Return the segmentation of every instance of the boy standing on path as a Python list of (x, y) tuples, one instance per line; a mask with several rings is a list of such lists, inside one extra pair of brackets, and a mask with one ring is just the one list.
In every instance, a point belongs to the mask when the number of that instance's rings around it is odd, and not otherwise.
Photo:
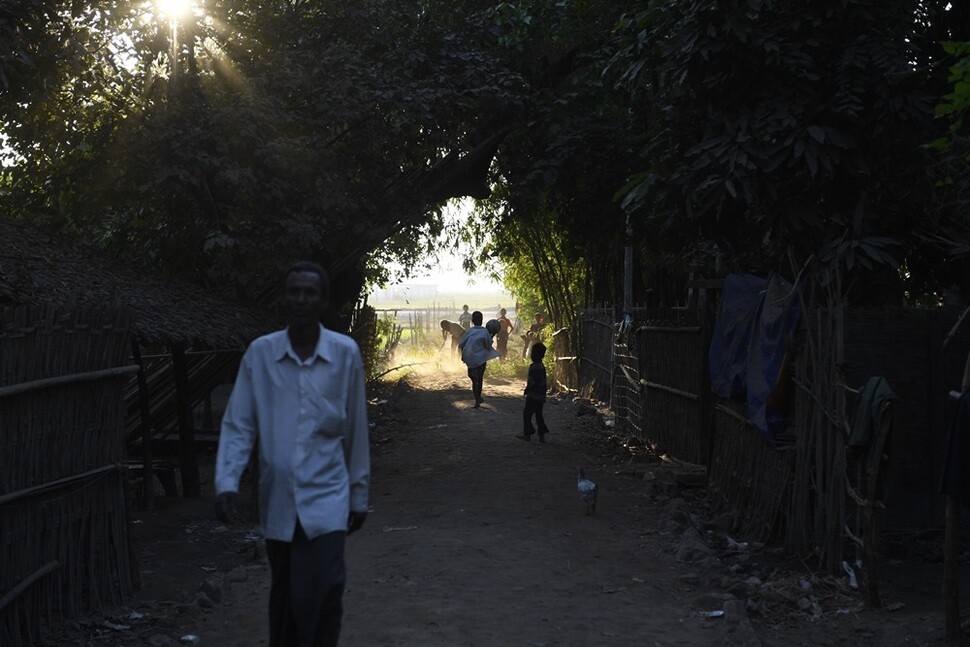
[(530, 349), (530, 357), (532, 361), (528, 371), (527, 384), (524, 393), (526, 397), (526, 403), (523, 415), (524, 425), (522, 434), (517, 437), (528, 442), (536, 431), (532, 424), (531, 417), (535, 416), (538, 428), (539, 442), (544, 443), (544, 437), (549, 431), (545, 423), (542, 410), (546, 399), (547, 383), (546, 370), (542, 362), (547, 348), (540, 342), (535, 342)]
[(473, 408), (479, 408), (483, 399), (481, 395), (485, 370), (487, 361), (498, 357), (498, 353), (492, 346), (492, 335), (482, 326), (483, 316), (480, 311), (474, 311), (471, 316), (472, 326), (464, 335), (458, 345), (462, 352), (462, 360), (468, 367), (467, 371), (472, 383), (472, 388), (475, 401)]
[(512, 323), (507, 316), (507, 309), (501, 308), (499, 312), (499, 316), (497, 320), (499, 322), (500, 328), (496, 336), (497, 348), (501, 361), (505, 361), (508, 353), (508, 341), (510, 332), (512, 328)]
[(329, 297), (329, 280), (323, 268), (313, 262), (295, 263), (286, 275), (283, 302), (289, 324), (286, 329), (255, 339), (243, 356), (236, 381), (223, 418), (216, 461), (216, 512), (227, 523), (237, 517), (236, 502), (240, 478), (255, 442), (259, 442), (260, 516), (271, 570), (270, 607), (270, 647), (336, 647), (340, 634), (346, 573), (344, 555), (345, 537), (362, 527), (367, 514), (370, 467), (363, 364), (357, 344), (349, 337), (326, 329), (318, 322)]
[(462, 312), (458, 318), (458, 322), (464, 330), (468, 330), (472, 324), (472, 316), (469, 312), (469, 305), (463, 305), (462, 308), (463, 308)]

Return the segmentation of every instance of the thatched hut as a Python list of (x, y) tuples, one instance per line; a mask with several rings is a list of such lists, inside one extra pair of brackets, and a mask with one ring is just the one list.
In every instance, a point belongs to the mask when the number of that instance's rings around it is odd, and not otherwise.
[(199, 286), (137, 271), (65, 238), (45, 233), (34, 227), (0, 217), (0, 305), (53, 304), (64, 306), (123, 307), (131, 312), (133, 335), (143, 347), (173, 346), (180, 345), (212, 350), (243, 348), (255, 337), (272, 329), (276, 325), (269, 316), (252, 308), (214, 296)]

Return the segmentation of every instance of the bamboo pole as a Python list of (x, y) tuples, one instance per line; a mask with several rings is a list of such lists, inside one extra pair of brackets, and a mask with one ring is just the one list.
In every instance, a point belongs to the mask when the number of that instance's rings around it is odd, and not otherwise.
[(18, 597), (33, 583), (45, 575), (53, 571), (61, 565), (58, 561), (51, 561), (38, 569), (3, 595), (0, 599), (0, 611), (11, 603)]
[(173, 367), (177, 397), (178, 415), (180, 466), (184, 497), (198, 497), (201, 493), (199, 471), (195, 443), (195, 433), (190, 401), (188, 370), (184, 346), (177, 345), (172, 348)]
[(589, 364), (611, 375), (612, 375), (612, 370), (596, 362), (591, 359), (585, 357), (581, 357), (579, 362), (584, 362)]
[(0, 495), (0, 505), (6, 505), (15, 500), (31, 495), (89, 478), (112, 470), (119, 469), (119, 465), (111, 464), (68, 477), (63, 478)]
[(662, 391), (697, 402), (700, 397), (696, 394), (692, 393), (661, 384), (641, 379), (638, 382), (645, 387)]
[(753, 423), (746, 417), (721, 404), (714, 404), (713, 409), (731, 417), (747, 426), (753, 426)]
[[(668, 326), (642, 326), (637, 329), (637, 332), (654, 332), (677, 333), (699, 333), (703, 331), (703, 326), (678, 326), (674, 327)], [(701, 312), (704, 312), (703, 306), (700, 306)]]
[(145, 511), (154, 509), (153, 439), (150, 411), (150, 399), (146, 375), (138, 341), (133, 338), (131, 342), (132, 356), (138, 366), (137, 380), (139, 409), (142, 427), (142, 441), (143, 483), (142, 504)]
[(0, 388), (0, 398), (51, 387), (88, 381), (92, 381), (135, 373), (139, 367), (133, 365), (86, 372), (41, 379), (12, 385)]
[[(956, 495), (949, 494), (946, 501), (944, 555), (943, 591), (946, 633), (947, 639), (953, 641), (959, 640), (960, 636), (959, 592), (958, 573), (960, 500)], [(961, 388), (961, 394), (966, 394), (970, 389), (970, 353), (968, 353)]]
[(878, 588), (875, 543), (876, 539), (875, 522), (875, 511), (878, 485), (879, 481), (883, 455), (891, 426), (891, 406), (887, 403), (882, 406), (878, 433), (870, 456), (865, 474), (867, 482), (867, 494), (869, 498), (863, 509), (863, 549), (865, 568), (865, 583), (869, 605), (875, 608), (881, 607), (882, 603)]
[(709, 357), (714, 325), (716, 316), (713, 292), (702, 286), (698, 291), (699, 300), (698, 315), (700, 319), (698, 329), (701, 347), (700, 360), (698, 368), (701, 376), (698, 403), (701, 451), (707, 466), (707, 475), (710, 480), (710, 471), (714, 456), (714, 399), (711, 387)]

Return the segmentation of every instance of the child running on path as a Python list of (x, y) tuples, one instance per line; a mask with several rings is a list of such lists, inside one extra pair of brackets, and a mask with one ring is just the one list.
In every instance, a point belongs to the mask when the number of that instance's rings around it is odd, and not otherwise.
[(530, 349), (530, 357), (532, 361), (528, 371), (527, 384), (525, 389), (526, 401), (523, 417), (524, 425), (522, 434), (516, 437), (528, 442), (536, 431), (532, 424), (532, 416), (535, 416), (538, 429), (539, 442), (545, 443), (544, 437), (549, 431), (545, 423), (542, 410), (546, 399), (547, 383), (546, 370), (542, 362), (547, 348), (540, 342), (535, 342)]
[(482, 326), (483, 316), (480, 311), (474, 311), (471, 316), (472, 326), (461, 339), (458, 345), (462, 352), (461, 359), (467, 366), (468, 375), (471, 380), (473, 393), (475, 401), (473, 408), (479, 408), (483, 401), (482, 392), (483, 380), (487, 361), (497, 358), (499, 354), (492, 346), (492, 334)]

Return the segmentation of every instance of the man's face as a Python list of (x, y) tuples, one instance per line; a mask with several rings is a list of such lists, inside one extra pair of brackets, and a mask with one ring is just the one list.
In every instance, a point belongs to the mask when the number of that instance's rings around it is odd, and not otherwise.
[(317, 323), (328, 302), (322, 293), (319, 276), (315, 272), (307, 271), (290, 272), (286, 279), (283, 301), (287, 319), (290, 324), (296, 326), (307, 326)]

